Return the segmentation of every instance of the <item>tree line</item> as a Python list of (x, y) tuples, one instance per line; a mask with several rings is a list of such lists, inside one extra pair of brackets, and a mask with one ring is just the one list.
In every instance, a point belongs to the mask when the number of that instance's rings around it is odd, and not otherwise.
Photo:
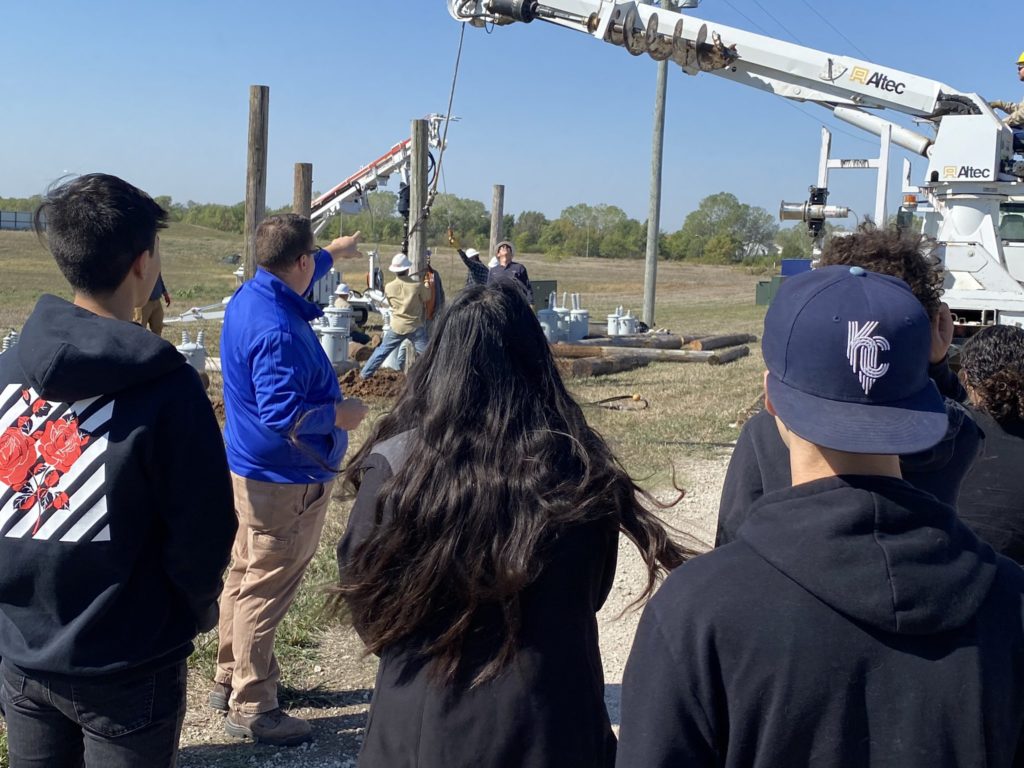
[[(720, 192), (701, 199), (697, 209), (688, 214), (679, 230), (659, 234), (658, 251), (661, 259), (721, 264), (811, 256), (811, 242), (802, 226), (781, 229), (765, 209), (744, 204), (732, 193)], [(566, 208), (553, 220), (536, 210), (504, 215), (504, 234), (520, 252), (544, 253), (559, 256), (585, 256), (620, 259), (645, 257), (647, 223), (630, 218), (622, 209), (614, 205), (581, 203)], [(490, 213), (482, 202), (449, 194), (438, 194), (426, 223), (428, 243), (447, 244), (449, 230), (462, 247), (486, 248), (490, 230)], [(361, 229), (366, 240), (391, 243), (402, 242), (405, 224), (398, 212), (398, 194), (380, 190), (366, 194), (362, 212), (335, 217), (320, 236), (327, 238)], [(170, 196), (156, 196), (155, 201), (168, 211), (170, 220), (241, 234), (244, 226), (244, 202), (233, 205), (173, 201)], [(0, 197), (0, 210), (33, 210), (42, 200), (38, 196), (26, 199)], [(267, 211), (271, 214), (290, 211), (288, 207)]]

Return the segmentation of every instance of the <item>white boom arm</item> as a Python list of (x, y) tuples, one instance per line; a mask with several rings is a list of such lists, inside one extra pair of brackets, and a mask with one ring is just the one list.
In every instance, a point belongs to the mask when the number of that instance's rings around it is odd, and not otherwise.
[[(446, 0), (451, 17), (478, 27), (540, 20), (581, 32), (639, 55), (645, 53), (659, 61), (672, 60), (690, 75), (706, 72), (789, 99), (815, 103), (832, 111), (834, 116), (929, 159), (925, 181), (920, 187), (936, 214), (925, 224), (937, 237), (947, 273), (947, 302), (974, 317), (1024, 324), (1024, 249), (1007, 248), (999, 234), (1000, 206), (1010, 198), (1021, 197), (1024, 162), (1014, 160), (1014, 136), (979, 95), (960, 91), (940, 82), (851, 57), (828, 53), (723, 25), (713, 27), (698, 18), (633, 0)], [(936, 131), (933, 138), (896, 124), (866, 110), (889, 110), (930, 122)], [(812, 187), (812, 203), (823, 204), (828, 190)]]
[[(318, 234), (333, 216), (341, 212), (345, 203), (355, 203), (361, 200), (364, 194), (386, 184), (392, 174), (406, 170), (411, 160), (411, 139), (405, 139), (392, 147), (389, 151), (369, 164), (363, 167), (312, 202), (310, 219), (314, 229), (314, 234)], [(444, 116), (433, 114), (428, 117), (428, 143), (435, 148), (439, 148), (441, 144), (439, 128)]]
[(539, 19), (589, 34), (602, 40), (626, 47), (634, 56), (645, 52), (657, 59), (671, 59), (692, 75), (701, 70), (791, 99), (834, 105), (892, 109), (922, 118), (937, 113), (951, 95), (984, 107), (984, 101), (936, 81), (845, 56), (831, 54), (724, 25), (716, 25), (708, 42), (708, 24), (699, 19), (634, 1), (598, 0), (560, 0), (544, 3), (519, 0), (447, 0), (452, 17), (475, 25)]
[[(879, 136), (883, 119), (863, 110), (887, 109), (918, 118), (937, 120), (947, 115), (980, 117), (979, 125), (972, 128), (974, 146), (946, 145), (929, 168), (929, 181), (937, 170), (940, 180), (1013, 180), (1007, 172), (1012, 156), (1013, 136), (979, 95), (962, 92), (940, 82), (851, 57), (824, 52), (716, 23), (712, 29), (702, 19), (632, 0), (447, 0), (449, 12), (455, 19), (479, 26), (540, 20), (585, 33), (603, 41), (623, 47), (633, 55), (646, 53), (656, 60), (671, 60), (692, 76), (702, 71), (793, 100), (815, 103), (834, 111), (836, 117)], [(892, 123), (892, 142), (918, 154), (932, 157), (934, 139)], [(982, 123), (988, 130), (978, 131)]]

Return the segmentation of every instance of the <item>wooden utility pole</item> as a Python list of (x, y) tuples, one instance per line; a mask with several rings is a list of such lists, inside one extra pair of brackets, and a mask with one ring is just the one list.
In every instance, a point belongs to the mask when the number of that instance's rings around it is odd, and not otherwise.
[[(666, 94), (668, 71), (668, 60), (658, 62), (651, 160), (650, 192), (645, 267), (643, 311), (643, 322), (653, 328), (654, 322), (658, 245), (660, 230), (660, 215)], [(677, 3), (672, 0), (662, 0), (662, 8), (668, 11), (677, 11)]]
[(418, 274), (424, 271), (426, 262), (427, 223), (423, 215), (427, 199), (427, 173), (429, 146), (428, 141), (428, 124), (425, 119), (412, 120), (411, 129), (410, 191), (409, 223), (410, 230), (408, 256), (412, 263), (411, 274)]
[(312, 163), (296, 163), (294, 167), (293, 212), (308, 219), (311, 212), (312, 190)]
[(246, 190), (244, 218), (244, 279), (251, 279), (255, 273), (255, 235), (257, 227), (265, 215), (269, 108), (269, 86), (253, 85), (250, 90)]
[(497, 244), (503, 239), (503, 217), (504, 185), (499, 184), (495, 184), (493, 188), (491, 221), (490, 234), (490, 247), (489, 249), (490, 257), (496, 257)]

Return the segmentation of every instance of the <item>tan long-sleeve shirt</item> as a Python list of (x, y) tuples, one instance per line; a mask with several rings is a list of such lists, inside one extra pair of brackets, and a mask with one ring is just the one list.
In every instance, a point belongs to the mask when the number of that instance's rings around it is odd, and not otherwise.
[(1018, 104), (1007, 101), (991, 101), (989, 107), (1008, 113), (1008, 117), (1004, 119), (1005, 124), (1013, 128), (1024, 128), (1024, 101)]
[(411, 333), (423, 324), (423, 309), (424, 303), (431, 295), (431, 289), (418, 279), (407, 276), (398, 276), (385, 286), (385, 294), (392, 311), (390, 325), (393, 332), (402, 335)]

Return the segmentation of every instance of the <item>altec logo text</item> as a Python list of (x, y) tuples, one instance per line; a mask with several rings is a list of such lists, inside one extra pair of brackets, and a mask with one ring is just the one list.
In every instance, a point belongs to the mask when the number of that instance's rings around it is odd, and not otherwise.
[(943, 166), (943, 179), (989, 179), (991, 174), (990, 169), (979, 168), (968, 166), (956, 167), (958, 166)]
[(897, 94), (902, 94), (905, 92), (906, 84), (901, 82), (894, 81), (881, 72), (871, 73), (868, 69), (861, 67), (852, 67), (850, 78), (851, 82), (863, 84), (867, 86), (873, 86), (880, 90)]

